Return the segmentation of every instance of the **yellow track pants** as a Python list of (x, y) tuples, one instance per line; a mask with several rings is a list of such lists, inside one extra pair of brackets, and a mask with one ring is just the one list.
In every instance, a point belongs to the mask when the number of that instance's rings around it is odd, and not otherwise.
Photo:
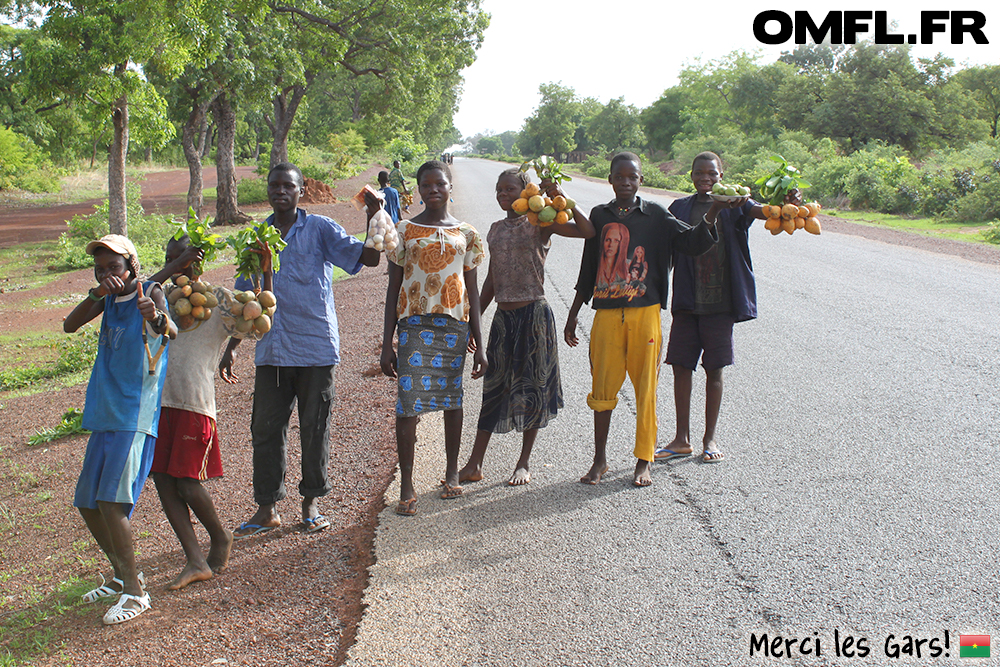
[(590, 338), (590, 359), (592, 374), (592, 390), (586, 399), (590, 408), (598, 412), (613, 410), (617, 405), (619, 392), (628, 374), (635, 390), (637, 415), (634, 455), (640, 460), (653, 461), (657, 437), (657, 389), (662, 347), (661, 310), (658, 304), (642, 308), (602, 309), (596, 311)]

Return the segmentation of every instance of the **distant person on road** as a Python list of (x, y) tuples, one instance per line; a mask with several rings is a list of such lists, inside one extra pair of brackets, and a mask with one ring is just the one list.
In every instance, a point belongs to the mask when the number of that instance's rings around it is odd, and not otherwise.
[[(713, 185), (723, 178), (722, 160), (714, 152), (702, 152), (694, 158), (690, 175), (698, 194), (673, 201), (668, 210), (680, 220), (691, 223), (703, 220), (716, 223), (719, 242), (707, 252), (694, 258), (674, 251), (672, 318), (665, 363), (673, 368), (676, 417), (676, 435), (669, 444), (655, 451), (657, 461), (691, 456), (690, 411), (693, 373), (700, 358), (706, 373), (706, 419), (701, 458), (703, 463), (719, 463), (725, 458), (714, 439), (723, 393), (723, 368), (734, 363), (733, 325), (757, 317), (755, 281), (749, 249), (749, 230), (754, 220), (768, 218), (762, 206), (746, 197), (728, 202), (715, 201), (711, 195)], [(795, 190), (785, 197), (785, 202), (801, 205), (801, 192)]]
[[(426, 208), (410, 220), (401, 221), (398, 229), (400, 244), (389, 256), (389, 277), (384, 318), (384, 333), (380, 363), (383, 374), (397, 379), (396, 434), (400, 476), (400, 500), (396, 508), (396, 514), (410, 516), (416, 513), (416, 496), (412, 479), (417, 420), (421, 414), (444, 410), (446, 469), (441, 499), (457, 498), (464, 493), (459, 481), (458, 465), (463, 419), (463, 375), (470, 334), (474, 344), (472, 379), (481, 378), (488, 368), (481, 337), (479, 292), (475, 270), (485, 257), (485, 248), (478, 230), (449, 214), (448, 207), (452, 192), (451, 172), (447, 165), (437, 160), (424, 163), (417, 172), (417, 184)], [(398, 351), (393, 349), (393, 334), (398, 333)]]
[(388, 184), (389, 173), (385, 171), (380, 171), (377, 177), (381, 192), (385, 197), (385, 209), (390, 216), (394, 224), (398, 225), (400, 218), (400, 201), (398, 191)]
[(399, 160), (393, 160), (393, 169), (389, 171), (388, 178), (389, 185), (400, 193), (402, 203), (404, 211), (409, 212), (409, 207), (412, 203), (412, 195), (407, 187), (406, 180), (401, 170), (401, 165)]
[[(224, 526), (217, 513), (214, 503), (203, 482), (223, 475), (217, 428), (214, 373), (217, 366), (224, 381), (234, 383), (238, 380), (232, 372), (233, 350), (227, 346), (223, 355), (222, 347), (229, 337), (255, 338), (254, 329), (242, 334), (237, 328), (234, 311), (243, 308), (231, 291), (216, 285), (211, 291), (212, 315), (207, 320), (196, 320), (190, 316), (177, 318), (178, 338), (172, 343), (161, 402), (161, 415), (151, 471), (164, 512), (180, 542), (187, 560), (185, 566), (167, 589), (178, 590), (194, 582), (207, 580), (226, 569), (233, 542), (233, 533)], [(166, 245), (164, 268), (150, 278), (160, 283), (183, 276), (191, 283), (200, 279), (193, 272), (193, 267), (199, 266), (204, 254), (184, 236), (180, 239), (171, 238)], [(192, 511), (208, 532), (211, 542), (207, 557), (203, 554), (190, 517)], [(272, 290), (269, 253), (264, 255), (263, 289)]]
[[(512, 486), (528, 484), (530, 480), (529, 460), (539, 429), (545, 427), (564, 405), (558, 362), (558, 333), (553, 314), (544, 296), (544, 265), (553, 235), (590, 239), (595, 232), (588, 218), (578, 210), (570, 211), (571, 219), (545, 227), (530, 224), (526, 215), (514, 212), (513, 205), (530, 182), (527, 173), (511, 168), (501, 173), (496, 186), (496, 200), (507, 216), (491, 225), (487, 238), (491, 254), (490, 267), (483, 286), (480, 302), (483, 311), (495, 298), (498, 310), (493, 319), (487, 350), (488, 369), (484, 377), (483, 398), (475, 441), (468, 463), (459, 471), (459, 483), (483, 480), (482, 465), (491, 435), (515, 430), (523, 433), (522, 451), (508, 484)], [(557, 184), (543, 183), (549, 197), (564, 196)]]
[[(269, 333), (256, 344), (256, 367), (252, 419), (253, 471), (254, 500), (259, 507), (252, 517), (234, 531), (234, 539), (243, 539), (282, 526), (276, 504), (286, 497), (287, 445), (289, 423), (294, 406), (298, 405), (302, 454), (302, 478), (300, 483), (302, 527), (311, 534), (329, 527), (330, 521), (319, 512), (318, 499), (331, 491), (328, 475), (329, 449), (329, 422), (335, 394), (335, 369), (340, 360), (339, 334), (333, 292), (333, 272), (335, 265), (353, 276), (364, 266), (377, 267), (381, 255), (327, 217), (306, 212), (297, 206), (305, 188), (300, 168), (287, 162), (272, 167), (267, 177), (268, 198), (274, 212), (266, 221), (280, 232), (287, 245), (280, 253), (280, 269), (272, 275), (277, 307)], [(368, 221), (381, 205), (373, 194), (366, 197)], [(238, 289), (252, 289), (253, 283), (241, 278), (235, 283)], [(231, 354), (241, 339), (231, 338), (226, 354)]]
[[(638, 196), (639, 186), (643, 183), (640, 160), (635, 154), (617, 153), (612, 159), (609, 179), (616, 199), (592, 209), (590, 217), (597, 235), (586, 240), (576, 289), (577, 293), (568, 315), (564, 336), (570, 346), (577, 346), (577, 318), (582, 305), (592, 300), (595, 313), (590, 340), (592, 389), (586, 400), (594, 413), (595, 454), (591, 468), (579, 481), (597, 485), (608, 469), (606, 447), (612, 413), (617, 404), (617, 396), (627, 375), (631, 378), (636, 397), (637, 418), (634, 454), (637, 459), (633, 480), (635, 486), (643, 487), (652, 484), (650, 470), (657, 439), (656, 395), (662, 339), (660, 310), (666, 307), (671, 255), (675, 250), (694, 256), (706, 252), (717, 240), (714, 222), (703, 222), (692, 228), (675, 218), (660, 206)], [(631, 264), (647, 272), (641, 287), (628, 279)]]
[(91, 432), (73, 500), (91, 533), (115, 570), (112, 579), (83, 595), (83, 601), (90, 603), (117, 596), (117, 602), (104, 614), (103, 623), (109, 625), (129, 621), (150, 608), (150, 599), (142, 573), (137, 570), (130, 518), (149, 474), (160, 413), (160, 402), (168, 356), (167, 339), (176, 335), (176, 328), (166, 312), (167, 304), (161, 287), (153, 281), (139, 281), (140, 266), (134, 244), (124, 236), (110, 234), (88, 244), (85, 251), (94, 257), (94, 274), (98, 284), (64, 320), (64, 330), (69, 334), (101, 315), (98, 352), (87, 388), (82, 426)]

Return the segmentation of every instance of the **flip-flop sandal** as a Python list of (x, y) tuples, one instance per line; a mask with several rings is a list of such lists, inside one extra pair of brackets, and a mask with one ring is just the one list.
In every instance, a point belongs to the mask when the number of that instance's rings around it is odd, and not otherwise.
[[(102, 580), (102, 584), (81, 596), (83, 603), (92, 603), (98, 600), (113, 597), (121, 594), (124, 587), (123, 581), (118, 578), (113, 578), (111, 583), (116, 584), (120, 587), (116, 590), (108, 586), (105, 578), (100, 574)], [(145, 589), (145, 580), (143, 572), (137, 575), (141, 586)]]
[(306, 533), (312, 533), (317, 532), (329, 527), (331, 522), (323, 515), (319, 515), (310, 519), (303, 519), (303, 523), (306, 527)]
[[(119, 624), (133, 619), (151, 607), (149, 594), (145, 593), (141, 596), (136, 596), (124, 593), (122, 593), (117, 603), (106, 612), (103, 618), (103, 624), (108, 625)], [(129, 601), (133, 601), (139, 606), (127, 607), (123, 606)]]
[(692, 456), (692, 452), (682, 453), (673, 451), (665, 447), (654, 451), (654, 461), (668, 461), (679, 458), (686, 458)]
[[(247, 523), (243, 523), (234, 531), (233, 536), (234, 540), (239, 540), (244, 539), (264, 533), (274, 529), (276, 526), (262, 526), (258, 524)], [(240, 534), (240, 531), (249, 531), (242, 534)]]
[(395, 513), (402, 516), (412, 516), (416, 514), (416, 508), (417, 498), (411, 498), (411, 499), (399, 501), (395, 509)]
[(457, 498), (463, 495), (464, 491), (463, 486), (450, 486), (446, 484), (445, 485), (440, 497), (443, 499), (452, 499)]
[(706, 464), (713, 464), (721, 462), (725, 459), (724, 453), (715, 449), (714, 451), (704, 452), (702, 456), (702, 462)]

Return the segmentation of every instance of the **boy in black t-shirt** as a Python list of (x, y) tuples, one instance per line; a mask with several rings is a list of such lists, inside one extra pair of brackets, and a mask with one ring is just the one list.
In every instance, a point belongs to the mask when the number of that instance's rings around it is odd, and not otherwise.
[(617, 404), (617, 396), (627, 374), (636, 388), (637, 422), (634, 452), (637, 459), (633, 482), (637, 486), (651, 485), (650, 468), (657, 438), (656, 395), (662, 340), (660, 310), (666, 308), (671, 254), (675, 250), (692, 255), (702, 254), (718, 240), (713, 224), (703, 222), (691, 227), (673, 217), (661, 206), (637, 196), (642, 179), (640, 159), (632, 153), (619, 153), (612, 158), (609, 181), (615, 192), (615, 200), (593, 208), (590, 218), (598, 234), (586, 241), (574, 300), (563, 335), (570, 346), (577, 346), (577, 318), (583, 303), (592, 301), (595, 314), (590, 343), (590, 357), (593, 380), (587, 403), (594, 411), (595, 453), (592, 467), (580, 482), (596, 485), (607, 470), (606, 445), (612, 412)]

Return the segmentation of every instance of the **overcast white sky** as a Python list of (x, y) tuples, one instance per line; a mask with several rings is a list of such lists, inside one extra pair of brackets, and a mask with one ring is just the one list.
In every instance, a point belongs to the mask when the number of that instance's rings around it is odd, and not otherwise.
[[(646, 0), (604, 2), (561, 0), (534, 0), (530, 2), (483, 0), (482, 6), (492, 17), (476, 62), (464, 71), (465, 86), (455, 124), (464, 137), (480, 132), (518, 131), (539, 102), (538, 85), (555, 81), (574, 89), (580, 97), (594, 97), (603, 102), (624, 96), (626, 103), (644, 109), (675, 83), (682, 68), (700, 57), (703, 62), (716, 60), (737, 49), (762, 52), (762, 63), (773, 62), (782, 51), (795, 49), (793, 41), (780, 46), (766, 46), (754, 39), (753, 20), (763, 10), (780, 10), (789, 14), (806, 8), (815, 23), (820, 23), (828, 12), (855, 9), (888, 12), (888, 19), (898, 24), (891, 32), (905, 34), (919, 31), (921, 12), (959, 9), (984, 13), (987, 45), (978, 45), (966, 35), (966, 45), (952, 45), (949, 33), (936, 33), (933, 45), (915, 45), (912, 52), (918, 57), (931, 57), (940, 51), (960, 64), (977, 65), (1000, 64), (1000, 4), (993, 0), (968, 0), (961, 2), (912, 0), (829, 4), (790, 2), (753, 3)], [(558, 45), (552, 43), (552, 27), (557, 27)]]

